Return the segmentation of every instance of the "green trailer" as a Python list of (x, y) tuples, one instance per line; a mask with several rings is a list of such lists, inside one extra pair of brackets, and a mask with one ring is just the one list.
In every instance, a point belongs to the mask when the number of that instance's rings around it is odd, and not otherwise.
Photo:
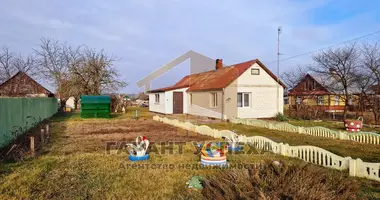
[(99, 96), (86, 95), (82, 95), (81, 98), (81, 117), (84, 118), (110, 118), (110, 108), (111, 100), (109, 96), (103, 96), (99, 95)]

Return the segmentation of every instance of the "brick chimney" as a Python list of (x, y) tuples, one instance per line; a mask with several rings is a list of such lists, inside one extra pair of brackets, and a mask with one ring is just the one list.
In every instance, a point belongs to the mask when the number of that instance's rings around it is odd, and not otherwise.
[(222, 59), (216, 59), (216, 67), (215, 65), (216, 70), (222, 68), (223, 67), (223, 63)]

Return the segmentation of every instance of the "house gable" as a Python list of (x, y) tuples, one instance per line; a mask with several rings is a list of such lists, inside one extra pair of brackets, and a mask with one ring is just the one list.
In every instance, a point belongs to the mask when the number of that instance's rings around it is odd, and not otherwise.
[(306, 76), (301, 79), (300, 83), (297, 84), (294, 88), (289, 91), (289, 95), (319, 95), (330, 94), (329, 90), (311, 76), (312, 75), (307, 74)]
[(0, 85), (0, 96), (10, 96), (19, 97), (31, 95), (32, 96), (44, 95), (48, 96), (51, 92), (42, 86), (29, 76), (23, 72), (18, 72), (18, 73)]

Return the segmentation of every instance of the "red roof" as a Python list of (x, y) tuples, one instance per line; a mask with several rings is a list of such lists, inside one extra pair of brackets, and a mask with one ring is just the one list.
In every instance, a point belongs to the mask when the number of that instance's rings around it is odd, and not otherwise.
[[(277, 80), (277, 77), (257, 59), (225, 67), (219, 69), (186, 76), (174, 85), (169, 87), (162, 88), (148, 91), (152, 93), (157, 92), (161, 92), (188, 87), (188, 91), (195, 91), (214, 90), (218, 90), (226, 87), (235, 80), (254, 64), (256, 63), (260, 65), (274, 80)], [(285, 89), (285, 85), (280, 81), (279, 82)]]

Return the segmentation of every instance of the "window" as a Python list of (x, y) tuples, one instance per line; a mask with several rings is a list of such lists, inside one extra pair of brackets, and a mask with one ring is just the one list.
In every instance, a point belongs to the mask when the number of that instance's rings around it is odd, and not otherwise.
[(260, 69), (251, 69), (251, 75), (259, 75), (260, 73)]
[(339, 105), (339, 97), (337, 94), (334, 98), (334, 105)]
[(237, 106), (240, 107), (250, 107), (250, 93), (238, 93), (237, 96)]
[(218, 106), (217, 97), (217, 93), (211, 93), (211, 107), (217, 107)]
[(297, 104), (301, 104), (302, 100), (302, 97), (299, 96), (296, 98), (296, 102)]
[(348, 105), (353, 105), (353, 100), (354, 102), (353, 96), (349, 96), (348, 101)]
[(191, 106), (192, 104), (192, 94), (190, 93), (189, 96), (189, 100)]
[(315, 90), (316, 86), (316, 82), (314, 81), (306, 81), (305, 84), (305, 89), (303, 90), (308, 91)]
[(317, 105), (323, 105), (324, 104), (324, 100), (323, 96), (318, 96), (317, 99)]
[(155, 103), (158, 104), (160, 103), (160, 95), (159, 94), (155, 94)]

